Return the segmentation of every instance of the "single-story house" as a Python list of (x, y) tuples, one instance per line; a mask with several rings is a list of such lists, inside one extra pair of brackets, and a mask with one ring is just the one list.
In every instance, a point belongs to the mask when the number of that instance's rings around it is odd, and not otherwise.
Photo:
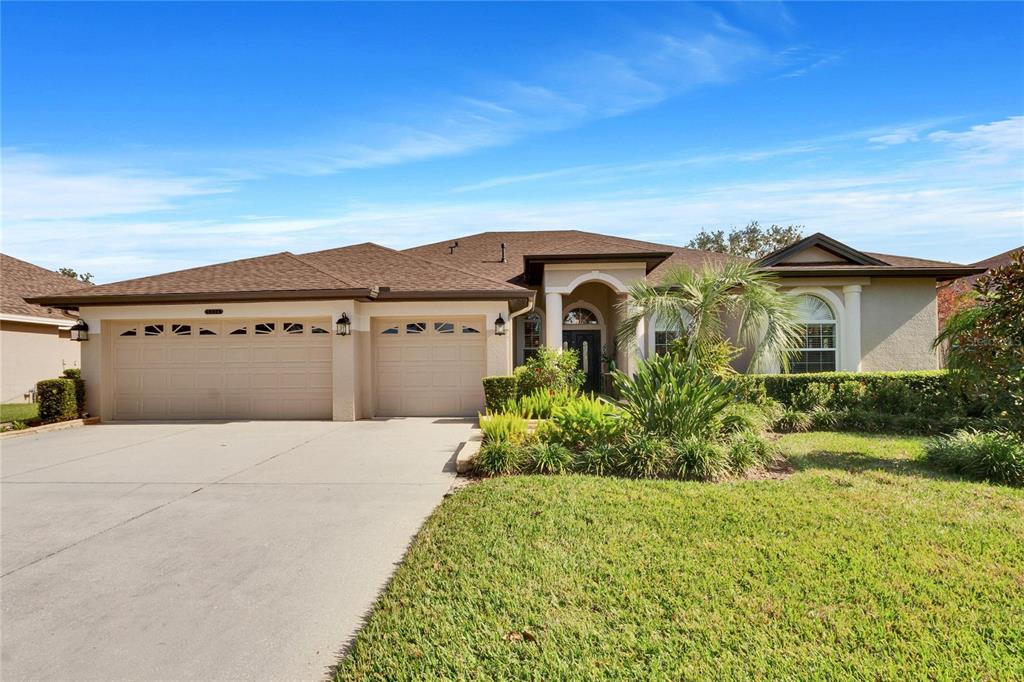
[[(616, 305), (636, 280), (657, 281), (674, 266), (701, 268), (730, 258), (721, 254), (579, 231), (485, 232), (399, 251), (369, 243), (304, 254), (286, 252), (114, 283), (36, 299), (39, 304), (77, 310), (88, 329), (82, 348), (83, 374), (89, 387), (89, 411), (104, 420), (177, 419), (270, 419), (297, 418), (350, 420), (369, 417), (474, 415), (483, 408), (482, 376), (507, 374), (542, 346), (577, 348), (591, 387), (598, 387), (608, 359), (628, 372), (640, 358), (661, 351), (675, 333), (649, 320), (638, 352), (615, 347)], [(785, 290), (800, 299), (808, 331), (794, 367), (795, 371), (933, 369), (939, 362), (929, 346), (937, 331), (936, 282), (973, 273), (973, 269), (952, 263), (861, 252), (818, 233), (759, 261), (759, 266), (778, 276)]]
[(0, 253), (0, 403), (20, 403), (33, 401), (36, 383), (40, 380), (59, 377), (65, 368), (80, 367), (80, 345), (70, 340), (70, 329), (79, 319), (59, 308), (30, 303), (26, 299), (70, 290), (77, 282), (61, 274)]

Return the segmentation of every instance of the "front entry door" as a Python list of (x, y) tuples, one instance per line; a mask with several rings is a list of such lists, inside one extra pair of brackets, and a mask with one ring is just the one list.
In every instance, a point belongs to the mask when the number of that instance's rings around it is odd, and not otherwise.
[(581, 331), (567, 330), (563, 332), (563, 347), (570, 348), (576, 351), (579, 357), (579, 366), (584, 372), (586, 379), (583, 387), (584, 391), (600, 392), (602, 383), (600, 343), (600, 332), (592, 330)]

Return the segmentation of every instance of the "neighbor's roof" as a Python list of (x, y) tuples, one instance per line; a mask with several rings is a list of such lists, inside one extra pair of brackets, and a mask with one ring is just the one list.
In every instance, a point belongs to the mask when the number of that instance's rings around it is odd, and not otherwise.
[[(76, 280), (52, 271), (4, 254), (0, 254), (0, 314), (44, 318), (56, 320), (74, 320), (78, 318), (68, 315), (60, 310), (27, 302), (25, 299), (68, 290), (76, 286)], [(78, 288), (90, 288), (90, 285), (78, 284)]]

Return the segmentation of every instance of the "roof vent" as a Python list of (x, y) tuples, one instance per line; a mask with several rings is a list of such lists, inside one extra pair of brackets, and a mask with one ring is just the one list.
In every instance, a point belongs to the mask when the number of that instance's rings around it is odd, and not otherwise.
[(455, 249), (459, 246), (459, 242), (456, 240), (448, 247), (449, 249), (449, 255), (453, 254)]
[(506, 243), (502, 242), (501, 245), (501, 263), (507, 263), (506, 250)]

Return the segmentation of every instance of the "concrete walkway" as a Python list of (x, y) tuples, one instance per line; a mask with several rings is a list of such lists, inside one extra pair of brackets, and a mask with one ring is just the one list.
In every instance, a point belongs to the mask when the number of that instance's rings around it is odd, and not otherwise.
[(258, 422), (97, 425), (0, 441), (2, 605), (2, 675), (4, 680), (125, 679), (321, 679), (387, 581), (415, 533), (453, 483), (454, 450), (470, 433), (470, 423), (458, 420), (398, 419), (349, 423), (313, 422)]

